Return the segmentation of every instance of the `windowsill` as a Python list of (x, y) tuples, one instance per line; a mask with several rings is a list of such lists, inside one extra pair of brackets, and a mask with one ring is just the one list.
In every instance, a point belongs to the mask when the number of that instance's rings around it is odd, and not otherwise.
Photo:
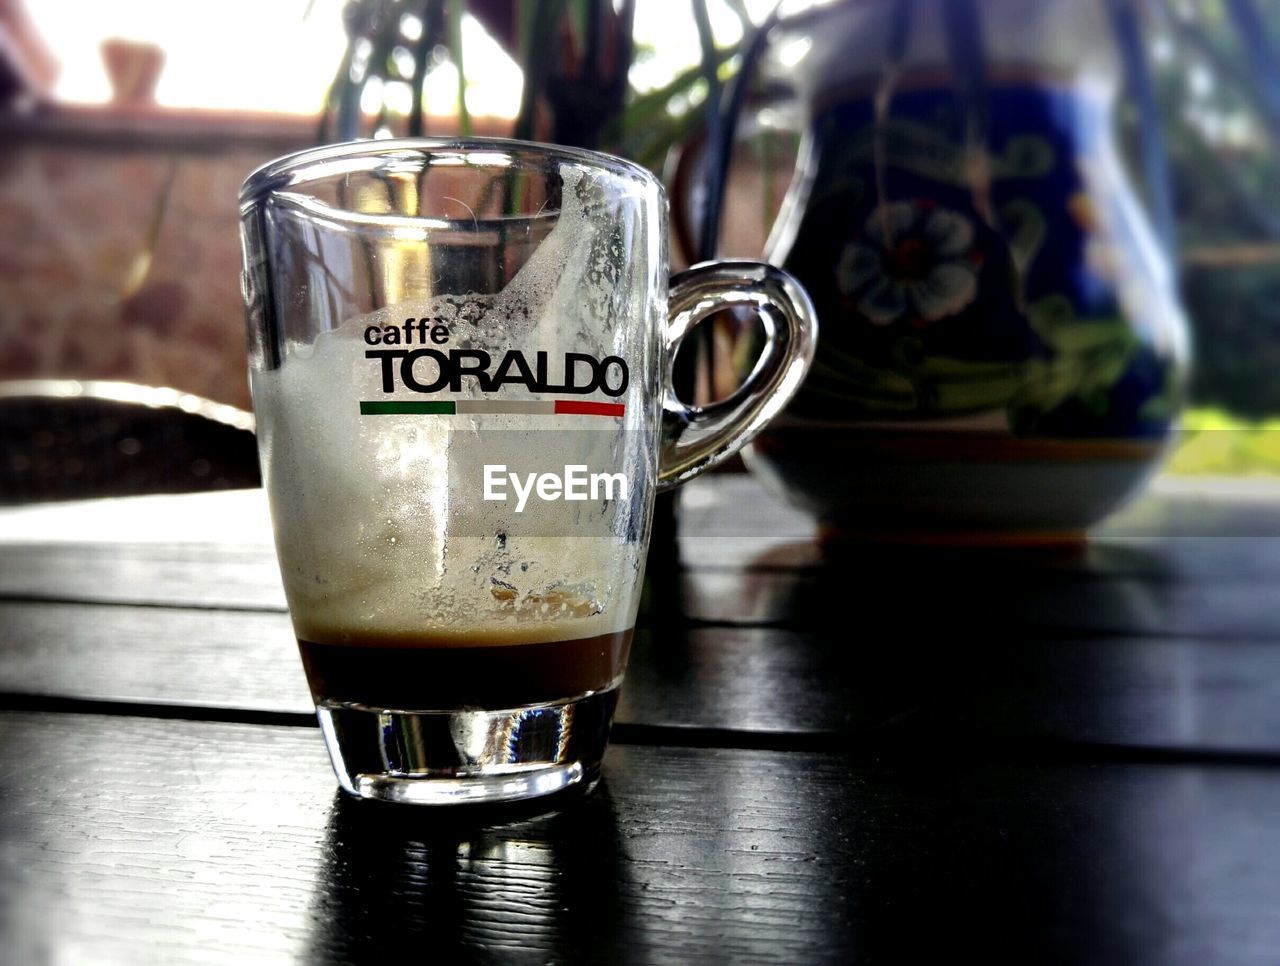
[[(26, 113), (0, 112), (0, 138), (13, 145), (25, 143), (72, 144), (78, 147), (129, 148), (165, 148), (195, 151), (221, 151), (230, 148), (268, 148), (278, 153), (315, 144), (319, 123), (318, 116), (264, 112), (157, 107), (124, 107), (113, 105), (45, 105)], [(474, 134), (489, 136), (509, 136), (510, 121), (502, 118), (473, 118)], [(450, 135), (457, 131), (456, 116), (430, 116), (426, 126), (430, 135)]]
[(301, 147), (314, 142), (318, 124), (318, 118), (292, 114), (167, 108), (154, 106), (126, 107), (111, 105), (42, 105), (32, 112), (0, 114), (0, 137), (15, 143), (73, 143), (78, 147), (102, 147), (106, 148), (167, 146), (193, 150), (219, 150), (230, 146)]

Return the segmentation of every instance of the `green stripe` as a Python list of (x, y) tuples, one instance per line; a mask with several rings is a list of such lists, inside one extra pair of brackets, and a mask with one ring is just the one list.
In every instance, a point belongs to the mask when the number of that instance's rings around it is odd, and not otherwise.
[(360, 401), (360, 415), (390, 415), (399, 414), (422, 415), (455, 415), (455, 402), (385, 401)]

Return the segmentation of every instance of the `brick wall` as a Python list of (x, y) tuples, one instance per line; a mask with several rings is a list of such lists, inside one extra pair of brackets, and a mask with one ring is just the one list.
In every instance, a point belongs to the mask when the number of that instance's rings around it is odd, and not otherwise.
[[(43, 377), (122, 380), (174, 388), (248, 408), (243, 311), (239, 292), (238, 189), (250, 170), (271, 159), (311, 143), (315, 125), (309, 119), (179, 111), (64, 108), (38, 117), (0, 117), (0, 266), (0, 379)], [(736, 165), (720, 246), (725, 253), (757, 258), (763, 242), (760, 177), (748, 163)], [(502, 122), (491, 122), (484, 133), (503, 134)], [(149, 264), (142, 255), (151, 247), (155, 253)], [(679, 265), (680, 254), (673, 244), (672, 259)]]
[[(62, 111), (51, 117), (5, 119), (0, 134), (8, 146), (0, 155), (0, 378), (56, 377), (118, 379), (176, 388), (247, 408), (243, 308), (240, 301), (237, 194), (242, 179), (257, 165), (308, 143), (312, 125), (293, 119), (270, 121), (179, 113), (130, 116), (108, 111)], [(154, 258), (144, 257), (154, 237)]]

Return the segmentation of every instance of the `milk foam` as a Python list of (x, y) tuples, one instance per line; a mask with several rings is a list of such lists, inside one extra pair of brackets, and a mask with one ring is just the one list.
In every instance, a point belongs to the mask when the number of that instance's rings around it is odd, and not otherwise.
[[(294, 346), (281, 367), (252, 373), (260, 443), (287, 596), (298, 636), (320, 643), (360, 643), (362, 637), (421, 636), (438, 645), (554, 641), (625, 630), (635, 623), (647, 511), (637, 532), (634, 506), (530, 504), (517, 518), (511, 506), (482, 500), (483, 465), (492, 461), (492, 433), (523, 433), (550, 471), (571, 463), (634, 474), (633, 499), (643, 499), (657, 461), (647, 435), (636, 431), (652, 416), (642, 411), (654, 394), (645, 384), (653, 348), (630, 321), (647, 308), (632, 301), (645, 286), (620, 283), (619, 240), (605, 236), (618, 214), (598, 217), (588, 171), (563, 164), (563, 207), (555, 226), (505, 289), (495, 295), (449, 294), (400, 303), (322, 333), (311, 346)], [(632, 359), (634, 375), (627, 397), (626, 433), (602, 419), (491, 414), (440, 417), (416, 415), (361, 416), (358, 401), (385, 399), (378, 362), (365, 358), (367, 326), (398, 325), (411, 316), (447, 320), (451, 348), (482, 348), (496, 359), (507, 349), (616, 355)], [(461, 400), (482, 397), (475, 380), (464, 380), (462, 392), (421, 398)], [(501, 399), (533, 399), (522, 386), (503, 386)]]

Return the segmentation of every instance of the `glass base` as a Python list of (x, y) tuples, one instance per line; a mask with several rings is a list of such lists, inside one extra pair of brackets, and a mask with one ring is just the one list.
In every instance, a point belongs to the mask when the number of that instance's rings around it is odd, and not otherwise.
[(319, 704), (316, 711), (339, 783), (348, 794), (383, 801), (439, 805), (527, 800), (597, 781), (617, 696), (616, 688), (554, 703), (499, 710), (399, 711), (348, 704)]

